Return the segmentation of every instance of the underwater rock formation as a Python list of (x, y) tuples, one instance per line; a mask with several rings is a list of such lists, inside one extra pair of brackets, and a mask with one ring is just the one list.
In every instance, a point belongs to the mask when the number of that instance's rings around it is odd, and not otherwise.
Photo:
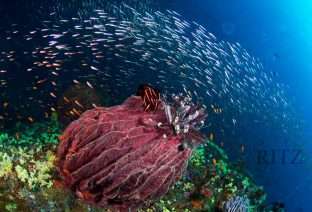
[[(161, 101), (161, 107), (153, 112), (144, 112), (143, 102), (140, 97), (131, 96), (123, 104), (107, 108), (100, 107), (87, 111), (81, 115), (79, 119), (71, 123), (60, 137), (60, 143), (57, 154), (58, 162), (58, 170), (64, 182), (65, 187), (70, 188), (81, 199), (96, 206), (113, 208), (120, 210), (136, 209), (146, 201), (159, 198), (167, 192), (170, 186), (178, 180), (186, 166), (193, 147), (201, 141), (200, 135), (197, 131), (198, 127), (197, 121), (202, 124), (205, 117), (202, 109), (186, 102), (181, 98), (176, 98), (172, 106)], [(179, 99), (180, 104), (176, 103)]]

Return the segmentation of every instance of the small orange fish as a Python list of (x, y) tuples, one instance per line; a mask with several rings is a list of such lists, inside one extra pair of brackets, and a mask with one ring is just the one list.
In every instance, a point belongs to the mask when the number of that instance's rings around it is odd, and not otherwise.
[(83, 108), (85, 107), (77, 100), (75, 100), (74, 103), (80, 107)]
[(203, 207), (203, 201), (197, 200), (192, 200), (191, 203), (193, 208), (198, 209), (202, 209)]
[(82, 115), (81, 114), (77, 109), (73, 108), (72, 111), (78, 116)]
[(75, 116), (75, 113), (71, 110), (69, 111), (70, 115)]
[(63, 98), (66, 103), (70, 103), (70, 100), (66, 97), (64, 96)]
[(137, 91), (137, 95), (141, 97), (143, 101), (144, 111), (155, 111), (157, 110), (160, 103), (160, 92), (156, 89), (147, 84), (143, 84), (141, 85), (140, 85)]

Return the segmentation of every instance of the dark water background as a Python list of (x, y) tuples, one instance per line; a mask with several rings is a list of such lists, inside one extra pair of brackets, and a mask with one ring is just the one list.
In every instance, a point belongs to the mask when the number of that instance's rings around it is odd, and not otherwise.
[[(220, 39), (240, 43), (251, 54), (259, 58), (264, 65), (265, 69), (276, 72), (279, 76), (278, 80), (289, 85), (288, 94), (289, 99), (293, 100), (297, 113), (297, 118), (304, 121), (302, 133), (293, 132), (279, 133), (282, 129), (249, 123), (246, 116), (246, 122), (238, 126), (235, 134), (229, 134), (224, 140), (226, 150), (234, 160), (243, 159), (248, 171), (268, 193), (269, 202), (278, 201), (284, 202), (288, 211), (312, 211), (312, 167), (311, 163), (312, 153), (312, 84), (312, 65), (310, 61), (312, 57), (312, 4), (307, 1), (297, 1), (293, 3), (289, 1), (240, 1), (209, 1), (197, 0), (189, 1), (183, 0), (173, 1), (161, 1), (150, 4), (162, 10), (169, 8), (179, 12), (186, 20), (194, 20), (201, 24)], [(60, 1), (2, 1), (0, 5), (0, 34), (3, 38), (6, 29), (10, 28), (12, 23), (17, 23), (24, 26), (20, 31), (28, 32), (32, 27), (40, 26), (42, 19), (48, 19), (54, 5)], [(8, 73), (11, 82), (9, 93), (12, 98), (11, 104), (20, 104), (25, 100), (12, 97), (17, 95), (22, 96), (20, 92), (25, 92), (23, 88), (33, 79), (27, 75), (23, 75), (23, 67), (27, 67), (28, 60), (20, 54), (18, 63), (9, 68), (16, 71)], [(65, 3), (68, 17), (75, 13), (76, 8), (83, 5), (81, 0), (74, 3)], [(23, 42), (16, 40), (14, 48), (22, 51), (29, 48)], [(297, 163), (290, 162), (298, 151), (306, 160)], [(269, 161), (259, 160), (258, 156), (264, 152), (270, 157), (275, 154), (276, 158)], [(26, 111), (16, 111), (27, 114), (32, 110), (36, 114), (40, 109), (35, 104)], [(119, 98), (115, 97), (117, 103), (132, 93), (123, 93)], [(244, 144), (246, 149), (245, 154), (239, 154), (240, 144)], [(0, 51), (10, 48), (5, 42), (1, 42)], [(281, 161), (281, 152), (285, 152), (288, 161)], [(49, 101), (49, 104), (53, 105), (50, 99), (46, 99), (42, 93), (42, 101)], [(148, 81), (147, 77), (138, 81)], [(63, 79), (65, 89), (66, 75)], [(112, 83), (109, 87), (114, 87)]]

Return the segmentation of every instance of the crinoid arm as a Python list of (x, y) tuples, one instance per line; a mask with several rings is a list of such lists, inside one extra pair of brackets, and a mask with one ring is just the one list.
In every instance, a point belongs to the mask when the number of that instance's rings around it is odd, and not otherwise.
[(172, 125), (173, 130), (176, 135), (180, 135), (184, 139), (182, 141), (184, 145), (192, 148), (197, 146), (203, 142), (205, 138), (199, 131), (204, 125), (205, 120), (207, 116), (204, 106), (199, 105), (193, 103), (191, 97), (187, 96), (178, 95), (174, 95), (170, 98), (164, 97), (163, 100), (163, 107), (167, 118), (167, 122)]

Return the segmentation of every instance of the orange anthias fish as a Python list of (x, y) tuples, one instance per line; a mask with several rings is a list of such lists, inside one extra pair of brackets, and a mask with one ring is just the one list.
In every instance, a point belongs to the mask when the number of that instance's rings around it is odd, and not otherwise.
[(158, 108), (160, 101), (160, 92), (156, 89), (147, 84), (141, 84), (138, 89), (137, 91), (137, 95), (141, 97), (143, 101), (144, 111), (156, 111)]
[(191, 203), (193, 208), (198, 209), (202, 209), (203, 207), (203, 201), (197, 200), (192, 200)]

